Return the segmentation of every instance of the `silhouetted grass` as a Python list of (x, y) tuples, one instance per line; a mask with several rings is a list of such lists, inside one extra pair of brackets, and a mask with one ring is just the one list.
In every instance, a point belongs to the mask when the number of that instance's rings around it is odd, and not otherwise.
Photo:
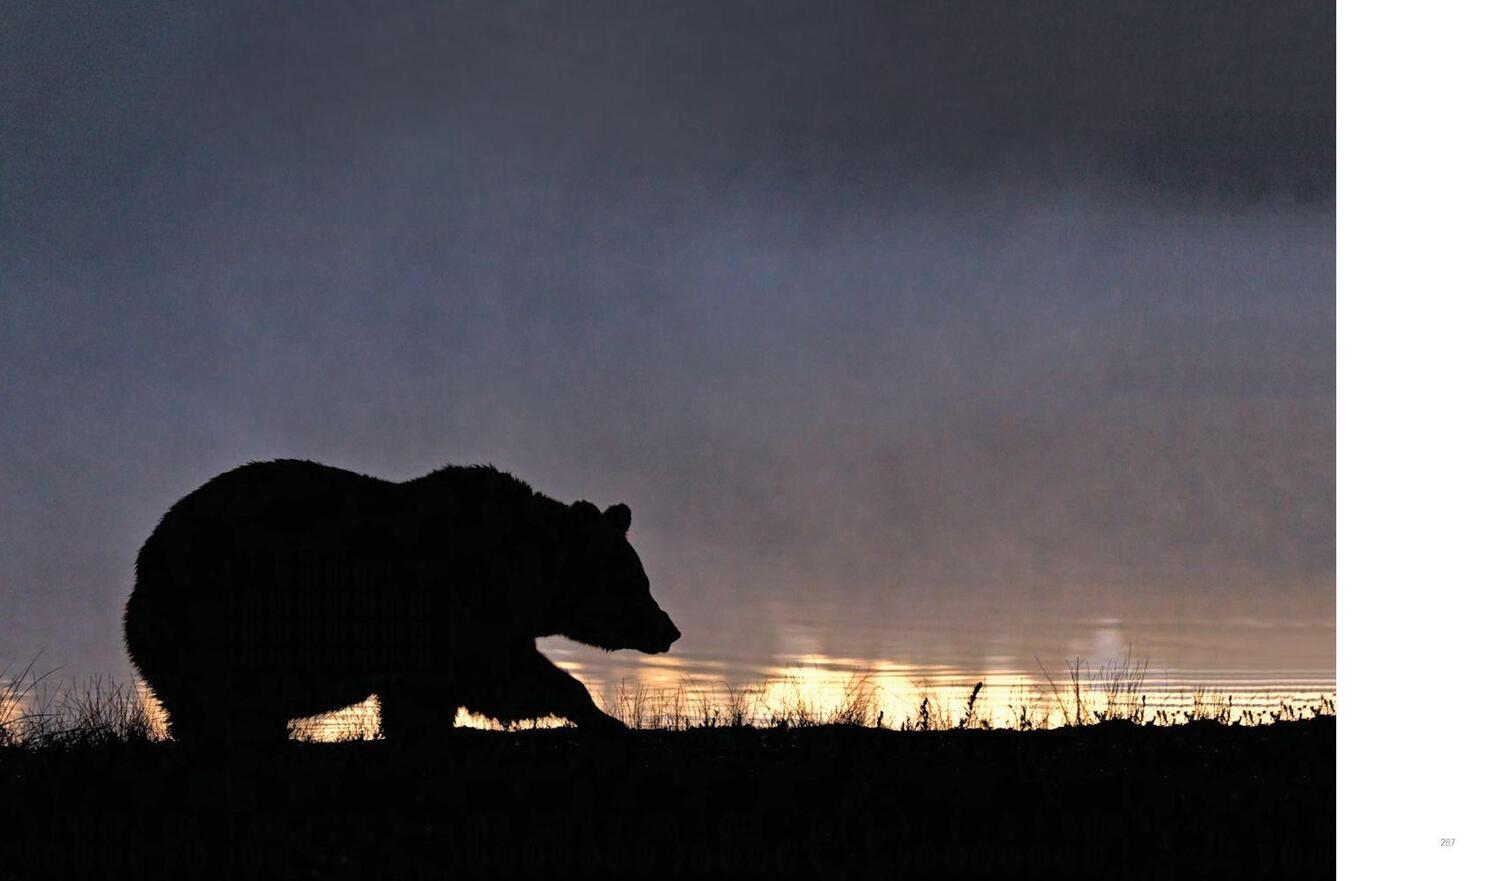
[(0, 747), (80, 747), (129, 742), (143, 742), (162, 739), (165, 730), (135, 682), (119, 683), (99, 677), (62, 683), (51, 680), (57, 669), (39, 673), (34, 659), (14, 676), (9, 676), (10, 668), (0, 669)]
[[(829, 874), (853, 877), (1095, 877), (1120, 868), (1120, 854), (1132, 854), (1151, 877), (1201, 877), (1206, 865), (1215, 879), (1326, 876), (1333, 870), (1334, 702), (1244, 709), (1227, 694), (1199, 687), (1174, 707), (1152, 707), (1142, 686), (1144, 663), (1124, 662), (1094, 669), (1075, 659), (1063, 683), (1010, 687), (1008, 720), (995, 717), (989, 684), (914, 683), (915, 705), (897, 717), (871, 675), (737, 684), (686, 679), (668, 688), (618, 682), (601, 703), (639, 731), (623, 739), (574, 730), (536, 731), (560, 719), (503, 726), (459, 714), (461, 724), (515, 733), (454, 732), (422, 746), (365, 742), (257, 745), (230, 754), (162, 741), (161, 715), (145, 691), (96, 679), (56, 682), (32, 664), (0, 679), (0, 803), (25, 806), (0, 827), (0, 877), (574, 877), (609, 874), (691, 878)], [(293, 740), (373, 741), (378, 735), (378, 706), (372, 698), (354, 712), (292, 723)]]
[(949, 731), (931, 702), (895, 727), (794, 723), (804, 710), (789, 693), (781, 728), (730, 726), (695, 714), (683, 730), (669, 699), (640, 718), (663, 726), (616, 739), (570, 729), (496, 734), (461, 730), (425, 744), (338, 743), (258, 745), (229, 754), (171, 743), (133, 743), (92, 734), (0, 749), (0, 803), (18, 807), (0, 827), (0, 877), (424, 878), (429, 877), (927, 877), (1068, 878), (1124, 874), (1158, 878), (1254, 878), (1331, 877), (1333, 867), (1335, 719), (1320, 718), (1261, 725), (1108, 723), (1059, 726), (1047, 731), (975, 730), (986, 688), (970, 688)]
[[(902, 710), (865, 671), (853, 673), (837, 686), (822, 680), (817, 687), (796, 676), (739, 684), (685, 677), (672, 686), (650, 686), (629, 677), (616, 683), (599, 700), (602, 708), (635, 730), (652, 731), (753, 728), (796, 729), (833, 725), (925, 732), (1002, 729), (1027, 731), (1118, 722), (1157, 728), (1203, 721), (1244, 727), (1335, 715), (1334, 699), (1322, 695), (1315, 704), (1280, 698), (1271, 707), (1236, 706), (1234, 695), (1200, 686), (1181, 693), (1180, 702), (1153, 706), (1145, 688), (1147, 662), (1127, 657), (1092, 668), (1081, 659), (1067, 661), (1065, 678), (1059, 683), (1039, 660), (1045, 687), (1011, 685), (1005, 707), (1009, 716), (997, 716), (990, 702), (991, 686), (980, 680), (960, 690), (925, 681), (912, 683), (912, 705)], [(10, 676), (10, 668), (0, 669), (0, 747), (75, 746), (165, 739), (165, 721), (148, 692), (133, 681), (123, 684), (99, 678), (55, 682), (56, 669), (38, 673), (36, 659)], [(378, 701), (372, 698), (358, 706), (289, 724), (289, 736), (298, 740), (357, 741), (379, 738)], [(564, 719), (545, 719), (503, 724), (461, 711), (456, 721), (462, 726), (511, 731), (566, 726)]]

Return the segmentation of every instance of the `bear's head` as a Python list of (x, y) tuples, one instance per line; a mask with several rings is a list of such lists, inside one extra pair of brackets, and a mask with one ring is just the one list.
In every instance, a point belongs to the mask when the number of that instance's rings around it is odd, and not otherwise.
[(579, 501), (569, 507), (571, 545), (563, 581), (569, 598), (560, 633), (569, 638), (607, 650), (633, 649), (652, 654), (665, 652), (682, 635), (651, 595), (649, 581), (638, 556), (626, 536), (632, 515), (624, 504), (616, 504), (602, 512), (590, 502)]

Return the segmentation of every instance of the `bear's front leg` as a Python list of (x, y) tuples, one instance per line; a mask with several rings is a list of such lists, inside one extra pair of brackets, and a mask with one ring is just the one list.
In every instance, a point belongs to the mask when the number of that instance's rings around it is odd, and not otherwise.
[(569, 720), (582, 729), (612, 732), (627, 730), (623, 723), (599, 709), (585, 686), (553, 663), (533, 647), (517, 653), (501, 682), (487, 685), (481, 694), (464, 705), (471, 711), (505, 722), (555, 715)]

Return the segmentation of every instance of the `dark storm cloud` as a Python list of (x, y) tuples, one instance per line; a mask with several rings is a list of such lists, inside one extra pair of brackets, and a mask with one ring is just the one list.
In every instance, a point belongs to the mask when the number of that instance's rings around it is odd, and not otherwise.
[(0, 13), (0, 346), (4, 511), (0, 515), (0, 649), (114, 664), (132, 554), (166, 504), (216, 472), (250, 458), (300, 455), (401, 478), (450, 461), (496, 461), (557, 496), (631, 501), (643, 552), (688, 632), (737, 633), (758, 644), (776, 640), (763, 609), (809, 597), (864, 608), (957, 604), (978, 593), (1018, 602), (1120, 588), (1138, 595), (1332, 596), (1332, 5), (1295, 3), (621, 4), (343, 2), (319, 4), (21, 4)]
[(158, 186), (162, 165), (188, 175), (222, 173), (225, 159), (295, 159), (306, 176), (323, 170), (305, 162), (320, 149), (336, 153), (353, 137), (415, 135), (456, 122), (503, 153), (561, 156), (592, 172), (826, 173), (866, 183), (881, 176), (982, 176), (1018, 170), (1067, 180), (1083, 164), (1186, 191), (1208, 190), (1240, 198), (1327, 195), (1333, 183), (1333, 5), (1329, 3), (1035, 2), (861, 3), (436, 3), (226, 4), (223, 13), (152, 4), (33, 4), (7, 27), (9, 186), (54, 188), (68, 179), (81, 191)]

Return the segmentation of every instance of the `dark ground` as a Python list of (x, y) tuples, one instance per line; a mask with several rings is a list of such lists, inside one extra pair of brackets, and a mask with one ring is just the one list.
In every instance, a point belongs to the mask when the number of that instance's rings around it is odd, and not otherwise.
[(446, 742), (416, 751), (383, 743), (301, 744), (230, 758), (161, 743), (0, 752), (0, 877), (364, 877), (544, 876), (813, 878), (973, 875), (989, 878), (1109, 876), (1160, 879), (1331, 877), (1334, 869), (1334, 719), (1324, 718), (1258, 727), (1230, 727), (1208, 722), (1159, 729), (1121, 723), (1039, 732), (956, 731), (925, 733), (834, 727), (783, 730), (720, 729), (634, 734), (613, 741), (565, 730), (505, 734), (457, 729)]

